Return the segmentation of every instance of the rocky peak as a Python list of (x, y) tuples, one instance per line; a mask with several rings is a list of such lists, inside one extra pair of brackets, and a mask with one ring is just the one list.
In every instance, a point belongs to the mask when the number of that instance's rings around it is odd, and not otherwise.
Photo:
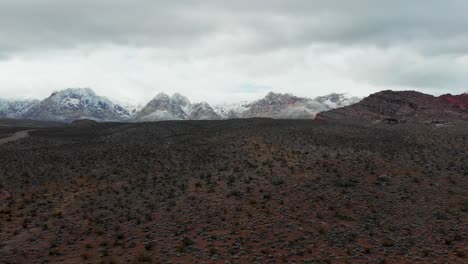
[(171, 100), (171, 98), (168, 94), (162, 93), (160, 93), (156, 95), (150, 102), (162, 104), (170, 104)]
[(53, 92), (50, 96), (34, 106), (26, 112), (23, 118), (50, 121), (61, 121), (70, 122), (74, 120), (86, 118), (101, 121), (121, 121), (128, 120), (130, 116), (129, 112), (119, 105), (113, 103), (105, 97), (98, 96), (94, 91), (89, 88), (71, 88), (60, 91)]
[(270, 92), (265, 97), (250, 104), (248, 109), (242, 114), (242, 117), (249, 118), (258, 117), (281, 118), (313, 118), (317, 112), (325, 110), (323, 106), (311, 99), (298, 97), (290, 94), (283, 94)]
[(183, 120), (187, 119), (192, 107), (190, 102), (187, 97), (177, 93), (175, 93), (172, 97), (164, 93), (159, 93), (157, 96), (138, 112), (136, 113), (134, 118), (135, 120), (146, 121), (171, 120)]
[(79, 98), (85, 96), (97, 96), (95, 92), (90, 88), (69, 88), (58, 91), (54, 91), (51, 95), (50, 97), (61, 96), (67, 95), (71, 97)]
[(171, 98), (174, 103), (184, 106), (189, 106), (191, 104), (188, 98), (178, 93), (174, 93)]
[(286, 104), (293, 103), (299, 101), (304, 101), (305, 99), (306, 98), (301, 98), (287, 93), (285, 94), (270, 92), (265, 96), (265, 98), (258, 101), (263, 103), (272, 105), (275, 104)]
[(188, 115), (188, 119), (193, 120), (217, 120), (221, 119), (221, 115), (220, 117), (209, 104), (205, 102), (200, 102), (202, 103), (197, 103), (192, 106), (192, 110), (189, 116)]

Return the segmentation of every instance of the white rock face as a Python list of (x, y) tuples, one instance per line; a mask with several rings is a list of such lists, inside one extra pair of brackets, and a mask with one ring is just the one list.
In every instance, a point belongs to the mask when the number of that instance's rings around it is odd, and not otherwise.
[(130, 116), (129, 112), (121, 106), (113, 103), (108, 99), (104, 97), (96, 95), (90, 88), (72, 88), (52, 93), (52, 95), (32, 107), (24, 114), (22, 118), (28, 119), (50, 121), (57, 121), (70, 122), (79, 119), (89, 119), (99, 121), (124, 121), (129, 120)]

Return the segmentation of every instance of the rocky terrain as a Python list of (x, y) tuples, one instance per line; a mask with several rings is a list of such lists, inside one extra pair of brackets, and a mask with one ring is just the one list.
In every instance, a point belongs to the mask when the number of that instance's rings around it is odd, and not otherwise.
[(316, 118), (319, 120), (366, 120), (370, 121), (379, 120), (394, 119), (398, 122), (439, 123), (456, 123), (468, 121), (468, 94), (454, 95), (448, 94), (438, 97), (414, 91), (403, 91), (399, 92), (393, 91), (382, 91), (365, 98), (361, 101), (355, 104), (345, 107), (318, 114)]
[(467, 263), (468, 226), (468, 127), (461, 125), (441, 127), (410, 123), (395, 125), (360, 122), (346, 124), (303, 120), (239, 119), (220, 121), (181, 121), (146, 123), (97, 123), (90, 120), (76, 122), (69, 126), (44, 128), (33, 124), (28, 127), (0, 126), (0, 134), (7, 138), (18, 131), (31, 130), (29, 136), (0, 145), (0, 263), (349, 263)]

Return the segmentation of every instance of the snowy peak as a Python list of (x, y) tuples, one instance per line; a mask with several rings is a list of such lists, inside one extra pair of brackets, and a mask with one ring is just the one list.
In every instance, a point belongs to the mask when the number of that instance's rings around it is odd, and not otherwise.
[(187, 106), (191, 105), (191, 104), (188, 98), (178, 93), (176, 93), (172, 95), (171, 100), (176, 104), (183, 106)]
[(169, 102), (171, 100), (170, 96), (166, 94), (161, 92), (161, 93), (158, 94), (154, 97), (152, 101), (156, 101)]
[(245, 118), (262, 117), (288, 119), (288, 118), (301, 119), (309, 119), (314, 118), (315, 114), (326, 109), (323, 105), (311, 99), (307, 98), (298, 97), (291, 94), (282, 94), (270, 92), (264, 98), (251, 103), (247, 110), (241, 116)]
[(79, 119), (90, 119), (100, 121), (121, 121), (128, 120), (130, 116), (129, 112), (121, 106), (113, 103), (105, 97), (98, 96), (94, 91), (88, 88), (71, 88), (52, 93), (49, 97), (37, 104), (26, 112), (23, 118), (48, 121), (57, 121), (70, 122)]
[(213, 108), (216, 113), (223, 119), (234, 119), (241, 118), (244, 112), (247, 111), (250, 106), (251, 103), (246, 101), (242, 101), (244, 102), (236, 103), (228, 103), (216, 105)]
[(271, 92), (269, 92), (263, 99), (256, 101), (263, 104), (273, 105), (284, 104), (294, 103), (299, 101), (301, 102), (306, 101), (309, 99), (297, 97), (291, 94), (283, 94)]
[(73, 108), (80, 108), (81, 103), (86, 106), (92, 104), (101, 99), (91, 89), (87, 88), (70, 88), (61, 91), (57, 91), (52, 93), (50, 97), (45, 99), (56, 104), (61, 107), (68, 108), (66, 107)]
[(209, 104), (205, 102), (200, 102), (202, 103), (197, 103), (192, 106), (192, 110), (188, 118), (188, 119), (193, 120), (217, 120), (221, 119), (221, 115), (220, 117)]
[(88, 88), (68, 88), (58, 91), (54, 91), (51, 95), (50, 97), (61, 96), (69, 96), (73, 97), (78, 98), (89, 96), (97, 96), (95, 92), (92, 89)]
[(177, 93), (171, 96), (164, 93), (160, 93), (144, 107), (138, 112), (134, 115), (134, 120), (139, 121), (148, 121), (171, 120), (183, 120), (187, 119), (190, 112), (192, 106), (188, 98)]

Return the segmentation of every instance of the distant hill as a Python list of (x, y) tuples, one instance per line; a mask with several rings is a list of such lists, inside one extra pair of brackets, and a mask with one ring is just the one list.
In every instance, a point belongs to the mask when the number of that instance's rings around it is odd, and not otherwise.
[(437, 97), (430, 95), (414, 91), (393, 91), (387, 90), (370, 95), (358, 103), (318, 114), (316, 120), (359, 120), (370, 121), (391, 119), (395, 119), (395, 122), (415, 122), (419, 123), (432, 122), (464, 122), (468, 121), (468, 94), (454, 95), (448, 94)]

